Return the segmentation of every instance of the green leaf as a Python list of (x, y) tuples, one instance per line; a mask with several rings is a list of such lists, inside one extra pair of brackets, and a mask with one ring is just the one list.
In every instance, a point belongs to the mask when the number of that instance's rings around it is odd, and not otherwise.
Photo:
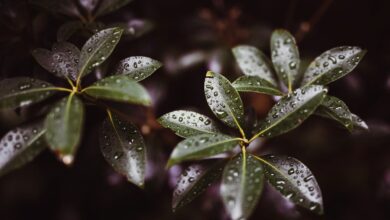
[(45, 132), (41, 123), (35, 123), (20, 127), (10, 131), (4, 135), (0, 142), (0, 176), (20, 167), (31, 161), (38, 155), (42, 152), (45, 147), (43, 136)]
[(113, 167), (116, 172), (126, 176), (129, 181), (140, 187), (143, 187), (144, 183), (146, 160), (146, 147), (142, 136), (135, 125), (129, 122), (122, 120), (117, 116), (110, 113), (108, 118), (103, 123), (101, 129), (101, 135), (99, 135), (99, 141), (102, 154), (108, 163)]
[(271, 84), (267, 81), (257, 76), (241, 76), (232, 83), (233, 86), (237, 91), (242, 92), (253, 92), (271, 95), (282, 96), (283, 94), (278, 88)]
[(57, 40), (58, 42), (62, 42), (66, 41), (73, 36), (73, 34), (80, 30), (81, 30), (84, 28), (84, 24), (80, 21), (69, 21), (60, 26), (57, 32)]
[(257, 137), (261, 135), (265, 136), (270, 137), (276, 136), (287, 132), (295, 128), (300, 125), (303, 121), (311, 115), (321, 103), (327, 91), (323, 86), (313, 85), (306, 88), (302, 88), (296, 89), (293, 93), (286, 96), (279, 100), (269, 112), (264, 122), (261, 127), (259, 132), (252, 138), (252, 140)]
[(334, 120), (340, 123), (341, 124), (346, 128), (351, 131), (353, 129), (352, 118), (352, 114), (345, 103), (339, 99), (335, 97), (327, 95), (323, 100), (321, 104), (317, 109), (315, 113), (320, 116)]
[(276, 88), (277, 86), (277, 82), (275, 78), (275, 73), (272, 67), (272, 65), (268, 58), (259, 50), (255, 47), (246, 45), (240, 45), (233, 48), (232, 51), (239, 66), (245, 75), (250, 76), (256, 76)]
[(226, 163), (226, 159), (222, 161), (214, 162), (207, 161), (189, 166), (183, 171), (179, 178), (176, 186), (173, 193), (172, 207), (174, 211), (186, 205), (192, 201), (205, 191), (209, 186), (220, 178), (222, 174), (223, 167)]
[(245, 151), (232, 159), (225, 167), (223, 173), (222, 183), (220, 187), (220, 193), (223, 199), (224, 204), (231, 218), (235, 220), (247, 219), (249, 217), (256, 206), (263, 189), (264, 183), (264, 170), (262, 164), (251, 155), (247, 155)]
[(168, 162), (167, 166), (169, 167), (180, 162), (190, 160), (197, 160), (212, 156), (228, 151), (232, 149), (239, 144), (241, 139), (221, 134), (202, 134), (190, 137), (180, 142), (173, 151)]
[(51, 51), (45, 49), (39, 48), (32, 51), (32, 55), (39, 64), (48, 71), (58, 77), (66, 79), (76, 80), (78, 71), (78, 61), (80, 56), (80, 52), (78, 48), (74, 45), (70, 43), (66, 42), (60, 42), (54, 44)]
[(17, 77), (15, 78), (5, 79), (0, 82), (0, 108), (13, 108), (26, 106), (35, 103), (39, 102), (53, 95), (56, 88), (50, 83), (35, 79), (26, 77)]
[(321, 191), (317, 182), (311, 171), (305, 165), (295, 158), (283, 156), (278, 156), (268, 155), (258, 159), (263, 163), (265, 170), (265, 175), (272, 186), (279, 191), (282, 195), (298, 205), (308, 209), (318, 214), (323, 214), (323, 204)]
[(369, 130), (369, 128), (367, 124), (358, 116), (352, 113), (352, 119), (353, 127), (354, 129), (363, 130)]
[(113, 75), (115, 76), (110, 76), (103, 79), (99, 81), (84, 89), (83, 92), (95, 98), (100, 99), (104, 99), (122, 102), (129, 103), (137, 104), (146, 105), (146, 106), (151, 104), (151, 100), (149, 95), (143, 86), (124, 75)]
[(140, 81), (148, 77), (163, 65), (160, 62), (147, 57), (139, 56), (133, 56), (135, 57), (130, 57), (120, 61), (120, 62), (115, 72), (117, 74), (127, 75), (135, 81)]
[(271, 40), (271, 54), (273, 64), (280, 81), (283, 81), (285, 85), (289, 88), (289, 91), (291, 91), (294, 85), (297, 85), (297, 83), (300, 78), (299, 73), (300, 60), (298, 48), (295, 41), (294, 37), (286, 30), (281, 29), (277, 29), (272, 33)]
[(67, 97), (62, 98), (61, 100), (54, 105), (46, 117), (45, 122), (45, 130), (46, 128), (45, 138), (48, 144), (50, 149), (57, 154), (60, 159), (67, 165), (72, 164), (77, 148), (80, 142), (81, 137), (84, 118), (84, 106), (82, 101), (76, 96), (73, 93)]
[(120, 8), (126, 5), (132, 1), (133, 0), (102, 0), (98, 9), (96, 13), (96, 17), (98, 17), (106, 14), (119, 9)]
[(88, 40), (84, 45), (81, 50), (79, 65), (79, 71), (78, 80), (92, 71), (92, 69), (98, 66), (102, 63), (109, 57), (119, 41), (123, 31), (121, 28), (109, 28), (101, 31), (95, 34), (90, 38)]
[(325, 52), (316, 58), (309, 66), (304, 74), (304, 76), (301, 85), (312, 85), (310, 84), (326, 85), (344, 76), (353, 70), (358, 64), (365, 54), (367, 52), (358, 47), (343, 46), (331, 49)]
[(239, 128), (243, 124), (244, 116), (243, 104), (241, 99), (238, 93), (231, 84), (225, 77), (220, 74), (208, 71), (206, 75), (204, 86), (204, 90), (207, 101), (210, 108), (217, 117), (223, 122), (229, 126)]
[(160, 117), (158, 121), (161, 125), (172, 130), (179, 136), (184, 137), (184, 138), (201, 134), (209, 134), (220, 133), (214, 121), (206, 116), (195, 112), (183, 110), (177, 110), (179, 111), (174, 111), (166, 114)]

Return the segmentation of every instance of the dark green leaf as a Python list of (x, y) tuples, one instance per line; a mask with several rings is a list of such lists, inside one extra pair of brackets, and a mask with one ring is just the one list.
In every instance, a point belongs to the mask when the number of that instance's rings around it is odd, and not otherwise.
[(67, 165), (72, 164), (77, 148), (80, 142), (81, 137), (84, 118), (84, 106), (81, 100), (76, 96), (72, 93), (71, 95), (62, 99), (54, 105), (46, 117), (45, 122), (45, 128), (46, 130), (45, 137), (50, 149), (57, 154), (60, 159)]
[(117, 27), (121, 27), (124, 31), (124, 35), (129, 39), (134, 39), (142, 36), (146, 34), (151, 31), (154, 27), (154, 23), (152, 21), (143, 19), (132, 19), (125, 23), (115, 23), (109, 26)]
[(283, 196), (289, 199), (298, 205), (308, 209), (318, 214), (323, 214), (323, 202), (320, 188), (315, 178), (309, 169), (305, 165), (295, 158), (280, 156), (268, 155), (258, 159), (263, 163), (266, 172), (265, 173), (267, 178), (271, 185), (275, 187)]
[(182, 110), (177, 110), (179, 111), (174, 111), (166, 114), (160, 117), (158, 121), (161, 125), (174, 131), (178, 135), (185, 138), (188, 137), (201, 134), (207, 134), (220, 133), (214, 121), (209, 118), (208, 117), (195, 112)]
[(78, 71), (78, 61), (80, 56), (80, 52), (78, 48), (74, 45), (70, 43), (64, 42), (60, 42), (54, 44), (52, 48), (52, 52), (48, 50), (40, 48), (33, 50), (32, 53), (33, 56), (38, 63), (48, 71), (54, 74), (55, 76), (66, 79), (76, 80)]
[(186, 168), (181, 175), (178, 180), (177, 184), (173, 193), (172, 207), (174, 211), (186, 205), (196, 198), (206, 190), (212, 183), (216, 181), (221, 177), (223, 169), (223, 165), (227, 163), (225, 160), (217, 162), (204, 161), (201, 163), (192, 165)]
[(95, 34), (90, 38), (88, 40), (84, 45), (81, 50), (79, 65), (79, 71), (78, 80), (92, 71), (92, 69), (96, 67), (106, 60), (109, 57), (119, 41), (122, 34), (123, 30), (119, 28), (108, 28), (110, 29), (105, 29)]
[(261, 135), (265, 136), (270, 137), (276, 136), (287, 132), (295, 128), (301, 124), (304, 120), (312, 114), (321, 103), (327, 91), (323, 86), (316, 85), (312, 85), (305, 88), (296, 89), (293, 93), (286, 96), (279, 100), (269, 112), (264, 122), (261, 127), (260, 131), (255, 137)]
[(282, 29), (278, 29), (273, 32), (271, 38), (271, 49), (272, 61), (277, 74), (280, 80), (284, 82), (284, 84), (288, 87), (290, 91), (297, 83), (300, 78), (299, 75), (299, 71), (300, 61), (298, 48), (295, 41), (294, 37), (287, 31)]
[(71, 22), (67, 22), (60, 26), (60, 27), (57, 32), (57, 41), (59, 42), (63, 42), (68, 40), (72, 35), (78, 31), (83, 29), (84, 25), (81, 21), (69, 21)]
[(101, 16), (116, 10), (126, 5), (132, 1), (133, 0), (102, 0), (98, 9), (96, 13), (96, 17)]
[(352, 118), (352, 114), (345, 103), (339, 99), (335, 97), (327, 95), (323, 100), (321, 104), (316, 111), (316, 114), (320, 116), (334, 120), (338, 122), (351, 131), (353, 129)]
[(95, 98), (104, 99), (122, 102), (137, 104), (146, 105), (150, 105), (151, 101), (150, 97), (144, 87), (138, 83), (134, 81), (128, 77), (124, 75), (115, 75), (103, 79), (99, 81), (84, 89), (83, 92)]
[(369, 130), (369, 128), (367, 124), (358, 116), (352, 113), (352, 118), (353, 128), (356, 129), (365, 130)]
[(264, 170), (262, 164), (251, 155), (244, 152), (231, 159), (225, 167), (223, 173), (222, 183), (220, 187), (220, 193), (223, 199), (226, 209), (233, 220), (247, 219), (251, 214), (253, 210), (256, 206), (263, 189), (264, 181)]
[(275, 73), (272, 67), (272, 65), (268, 58), (259, 50), (256, 47), (244, 45), (240, 45), (232, 49), (233, 53), (238, 64), (245, 75), (250, 76), (256, 76), (265, 81), (273, 87), (277, 87), (277, 82), (275, 78)]
[(231, 127), (238, 127), (243, 124), (244, 116), (243, 104), (241, 99), (238, 93), (231, 84), (225, 77), (220, 74), (209, 71), (206, 75), (204, 86), (205, 95), (210, 108), (213, 112), (220, 120), (226, 124)]
[(226, 135), (220, 134), (202, 134), (190, 137), (180, 142), (173, 151), (168, 162), (167, 166), (169, 167), (180, 162), (188, 160), (197, 160), (216, 155), (227, 151), (232, 149), (239, 144), (240, 138), (231, 137)]
[(101, 130), (101, 135), (99, 135), (99, 141), (101, 150), (104, 157), (111, 166), (119, 173), (126, 176), (128, 180), (138, 186), (143, 187), (144, 183), (146, 160), (146, 150), (144, 141), (142, 136), (135, 125), (129, 122), (121, 120), (118, 116), (109, 114), (109, 116), (103, 123)]
[(0, 81), (0, 108), (13, 108), (25, 106), (41, 101), (45, 99), (54, 94), (56, 87), (54, 87), (50, 83), (35, 79), (24, 77), (18, 77), (14, 78), (6, 79)]
[(284, 94), (283, 93), (279, 91), (279, 89), (271, 84), (267, 81), (257, 76), (241, 76), (232, 83), (233, 86), (237, 91), (242, 92), (253, 92), (266, 94), (271, 95), (281, 96)]
[(135, 57), (130, 57), (120, 61), (120, 62), (115, 72), (117, 74), (127, 75), (135, 81), (140, 81), (148, 77), (163, 65), (160, 62), (147, 57), (137, 56), (133, 56)]
[(309, 66), (304, 74), (303, 80), (301, 85), (309, 85), (313, 84), (324, 85), (328, 84), (344, 76), (353, 70), (364, 56), (366, 51), (358, 47), (343, 46), (341, 47), (334, 48), (325, 52), (316, 58)]
[(36, 156), (40, 154), (45, 147), (43, 141), (43, 136), (45, 132), (41, 123), (36, 123), (24, 126), (23, 126), (10, 131), (4, 135), (0, 142), (0, 176), (20, 167), (29, 162), (33, 160)]

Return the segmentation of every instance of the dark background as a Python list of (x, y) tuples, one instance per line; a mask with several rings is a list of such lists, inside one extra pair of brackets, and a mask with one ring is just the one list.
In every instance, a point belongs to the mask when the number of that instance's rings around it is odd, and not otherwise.
[[(269, 37), (274, 28), (286, 28), (297, 37), (302, 59), (307, 62), (327, 49), (343, 45), (357, 45), (369, 51), (357, 68), (347, 76), (330, 85), (330, 93), (344, 100), (353, 112), (362, 117), (370, 127), (370, 131), (351, 134), (333, 122), (313, 116), (297, 129), (284, 135), (265, 141), (256, 154), (273, 153), (291, 155), (304, 162), (314, 173), (321, 188), (324, 200), (325, 214), (319, 217), (294, 206), (269, 187), (265, 190), (251, 219), (344, 219), (390, 219), (390, 6), (389, 0), (369, 0), (274, 0), (270, 1), (178, 0), (135, 0), (127, 6), (103, 18), (102, 22), (121, 21), (135, 17), (151, 19), (155, 25), (153, 30), (140, 38), (122, 41), (107, 64), (108, 70), (121, 59), (128, 56), (141, 55), (148, 56), (163, 62), (164, 67), (143, 83), (154, 98), (154, 107), (148, 110), (137, 107), (129, 107), (128, 114), (141, 128), (148, 143), (149, 159), (146, 187), (144, 191), (127, 182), (110, 168), (101, 155), (97, 140), (97, 132), (104, 114), (99, 110), (88, 107), (84, 138), (73, 167), (69, 168), (59, 163), (51, 153), (46, 151), (29, 165), (0, 178), (0, 220), (35, 219), (138, 219), (228, 219), (218, 195), (218, 187), (214, 186), (191, 204), (174, 214), (170, 209), (172, 189), (179, 167), (167, 171), (163, 168), (171, 150), (180, 139), (155, 124), (154, 119), (164, 113), (181, 108), (190, 108), (210, 116), (203, 92), (203, 83), (205, 72), (210, 69), (223, 73), (231, 80), (241, 75), (228, 49), (240, 43), (255, 45), (269, 55)], [(53, 80), (32, 58), (30, 51), (38, 47), (48, 48), (56, 41), (55, 34), (60, 25), (71, 19), (63, 16), (51, 14), (22, 0), (0, 0), (0, 77), (31, 76)], [(34, 116), (33, 109), (1, 112), (1, 134)], [(243, 95), (246, 106), (253, 106), (259, 116), (264, 116), (273, 104), (272, 98), (261, 95)], [(70, 40), (80, 46), (87, 38), (75, 37)]]

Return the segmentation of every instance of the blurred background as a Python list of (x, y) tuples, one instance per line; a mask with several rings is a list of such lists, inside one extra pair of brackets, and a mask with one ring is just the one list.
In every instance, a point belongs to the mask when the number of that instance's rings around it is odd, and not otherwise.
[[(34, 61), (30, 51), (36, 47), (50, 48), (57, 39), (65, 37), (80, 47), (100, 25), (121, 24), (127, 31), (112, 56), (86, 80), (92, 82), (110, 73), (116, 63), (125, 57), (139, 55), (152, 57), (164, 63), (164, 67), (143, 82), (154, 99), (153, 108), (118, 106), (140, 127), (148, 146), (148, 170), (145, 190), (139, 189), (114, 172), (101, 155), (96, 136), (104, 115), (99, 109), (88, 108), (83, 141), (73, 167), (69, 168), (59, 163), (51, 153), (46, 151), (29, 164), (20, 169), (0, 178), (0, 220), (36, 219), (75, 220), (83, 219), (182, 220), (209, 219), (217, 220), (228, 219), (219, 196), (217, 184), (192, 203), (175, 213), (171, 211), (172, 190), (181, 167), (177, 166), (168, 171), (163, 168), (171, 151), (180, 139), (171, 132), (158, 126), (154, 119), (165, 113), (176, 109), (190, 109), (213, 117), (207, 106), (203, 92), (203, 83), (206, 70), (211, 70), (222, 73), (232, 81), (242, 74), (233, 59), (230, 49), (239, 44), (248, 44), (256, 46), (269, 55), (269, 41), (272, 30), (276, 28), (286, 28), (296, 37), (303, 62), (307, 63), (326, 50), (336, 46), (347, 45), (359, 46), (369, 51), (357, 68), (347, 76), (330, 85), (330, 94), (338, 97), (345, 101), (352, 111), (368, 123), (371, 131), (351, 134), (334, 122), (313, 116), (297, 129), (279, 137), (261, 141), (255, 153), (260, 154), (270, 153), (290, 155), (304, 162), (314, 173), (322, 190), (326, 214), (318, 216), (296, 207), (267, 186), (251, 219), (330, 219), (334, 220), (365, 219), (385, 220), (390, 218), (390, 2), (386, 0), (235, 0), (134, 0), (123, 8), (98, 18), (93, 25), (85, 24), (85, 15), (94, 10), (98, 0), (61, 0), (59, 5), (54, 5), (54, 1), (0, 0), (0, 79), (18, 76), (31, 76), (61, 84)], [(0, 135), (5, 134), (10, 129), (42, 114), (42, 107), (34, 106), (24, 109), (0, 111)], [(274, 103), (272, 97), (256, 94), (242, 94), (243, 99), (248, 111), (255, 111), (259, 117), (265, 116)], [(65, 30), (70, 21), (84, 29), (68, 37), (58, 33), (58, 29)]]

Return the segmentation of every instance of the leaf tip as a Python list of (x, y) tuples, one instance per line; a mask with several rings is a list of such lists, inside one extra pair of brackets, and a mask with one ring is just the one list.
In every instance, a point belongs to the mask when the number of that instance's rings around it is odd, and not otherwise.
[(211, 78), (215, 76), (215, 73), (211, 71), (207, 71), (206, 76), (206, 77)]

